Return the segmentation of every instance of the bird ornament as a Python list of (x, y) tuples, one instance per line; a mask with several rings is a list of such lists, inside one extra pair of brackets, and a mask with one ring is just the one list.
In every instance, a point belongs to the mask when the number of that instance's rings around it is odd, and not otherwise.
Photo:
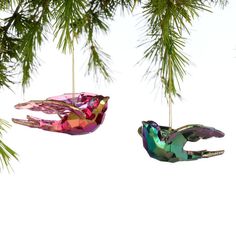
[(142, 138), (144, 147), (150, 156), (160, 161), (171, 162), (185, 161), (192, 160), (196, 160), (202, 158), (207, 158), (223, 154), (225, 150), (211, 151), (204, 150), (196, 151), (188, 151), (184, 150), (184, 146), (188, 141), (195, 142), (201, 139), (207, 139), (213, 137), (217, 137), (219, 138), (224, 137), (224, 133), (214, 128), (196, 124), (188, 125), (181, 127), (177, 129), (171, 129), (168, 127), (163, 126), (159, 126), (156, 122), (152, 121), (143, 121), (141, 126), (138, 130), (138, 132)]
[(18, 124), (34, 128), (37, 128), (48, 131), (64, 133), (75, 135), (86, 134), (95, 131), (103, 122), (108, 105), (108, 101), (109, 97), (90, 93), (86, 93), (70, 93), (52, 97), (48, 98), (45, 100), (33, 100), (15, 105), (15, 109), (28, 109), (32, 111), (39, 111), (43, 112), (47, 114), (57, 114), (60, 119), (58, 120), (50, 120), (42, 119), (34, 117), (28, 115), (26, 120), (13, 118), (12, 121)]

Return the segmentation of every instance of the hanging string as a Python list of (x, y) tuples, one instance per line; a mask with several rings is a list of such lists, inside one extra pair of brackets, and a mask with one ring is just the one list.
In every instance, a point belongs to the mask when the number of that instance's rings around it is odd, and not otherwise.
[(75, 101), (75, 62), (74, 47), (74, 39), (73, 37), (72, 48), (72, 100), (74, 104)]
[(169, 107), (169, 128), (171, 131), (172, 127), (172, 102), (171, 93), (169, 93), (168, 103)]
[(168, 85), (168, 96), (169, 94), (168, 98), (169, 114), (169, 130), (172, 130), (172, 98), (171, 93), (173, 85), (173, 70), (172, 66), (173, 67), (171, 59), (169, 57), (168, 62), (168, 83), (167, 81)]

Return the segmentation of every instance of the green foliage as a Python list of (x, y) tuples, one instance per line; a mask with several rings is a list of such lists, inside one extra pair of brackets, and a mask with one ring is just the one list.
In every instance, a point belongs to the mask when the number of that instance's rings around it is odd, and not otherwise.
[(217, 4), (224, 6), (228, 1), (225, 0), (149, 0), (142, 2), (138, 0), (56, 0), (6, 0), (0, 2), (0, 11), (8, 14), (8, 17), (1, 19), (0, 26), (0, 87), (4, 86), (9, 87), (12, 82), (13, 75), (20, 72), (22, 73), (22, 81), (23, 88), (29, 84), (32, 73), (38, 66), (37, 51), (46, 39), (47, 33), (53, 33), (58, 42), (58, 48), (64, 52), (71, 51), (75, 40), (83, 37), (86, 42), (84, 48), (89, 53), (88, 66), (88, 73), (94, 72), (97, 77), (101, 76), (108, 80), (110, 79), (109, 61), (110, 57), (102, 49), (96, 39), (96, 33), (99, 32), (107, 33), (109, 29), (109, 21), (113, 20), (117, 10), (132, 12), (133, 9), (138, 6), (142, 8), (143, 14), (145, 21), (145, 40), (143, 44), (148, 47), (144, 53), (144, 59), (149, 61), (150, 65), (146, 75), (157, 78), (160, 78), (165, 89), (165, 94), (177, 95), (177, 89), (176, 85), (185, 75), (188, 59), (184, 53), (185, 39), (182, 34), (188, 32), (194, 18), (198, 16), (199, 12), (210, 9), (210, 6)]
[[(96, 32), (100, 31), (105, 33), (109, 30), (105, 20), (112, 20), (118, 2), (110, 1), (102, 1), (94, 0), (89, 2), (84, 0), (32, 0), (20, 0), (16, 1), (8, 1), (0, 4), (0, 9), (9, 14), (9, 17), (3, 18), (0, 23), (0, 86), (9, 86), (11, 82), (10, 78), (18, 71), (22, 72), (22, 84), (23, 88), (29, 84), (32, 73), (38, 66), (37, 57), (37, 51), (45, 40), (48, 33), (53, 33), (58, 42), (58, 48), (65, 52), (69, 49), (70, 53), (75, 39), (82, 37), (86, 38), (86, 43), (85, 47), (90, 54), (88, 64), (88, 72), (94, 71), (96, 76), (98, 72), (106, 79), (110, 79), (110, 74), (107, 65), (109, 57), (102, 50), (95, 38)], [(118, 3), (125, 6), (125, 1)]]
[[(147, 45), (147, 49), (145, 51), (143, 60), (149, 60), (150, 62), (149, 66), (146, 72), (146, 76), (150, 77), (159, 78), (161, 79), (165, 94), (169, 99), (173, 100), (172, 97), (178, 95), (178, 89), (180, 89), (180, 82), (184, 77), (186, 73), (186, 67), (189, 63), (189, 60), (183, 51), (185, 44), (185, 39), (183, 35), (187, 33), (189, 34), (189, 28), (191, 25), (194, 18), (198, 17), (199, 12), (204, 11), (210, 11), (209, 4), (205, 1), (193, 0), (183, 1), (165, 0), (160, 1), (150, 0), (143, 5), (145, 20), (145, 39), (142, 45)], [(217, 3), (226, 3), (226, 1), (210, 1)], [(175, 86), (177, 82), (178, 87)]]
[(6, 131), (7, 130), (5, 129), (10, 127), (8, 123), (5, 121), (1, 119), (0, 120), (0, 166), (1, 164), (0, 170), (5, 167), (8, 168), (10, 167), (10, 159), (13, 158), (17, 159), (17, 153), (15, 152), (10, 148), (1, 140), (2, 136), (2, 133)]
[(9, 0), (4, 0), (6, 1), (1, 1), (0, 4), (0, 10), (4, 10), (8, 9), (11, 5), (11, 1)]

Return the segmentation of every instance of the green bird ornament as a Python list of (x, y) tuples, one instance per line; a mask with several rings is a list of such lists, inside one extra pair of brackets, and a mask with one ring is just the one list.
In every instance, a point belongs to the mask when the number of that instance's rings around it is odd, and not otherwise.
[(142, 124), (143, 124), (138, 130), (138, 132), (141, 136), (143, 140), (143, 145), (146, 150), (151, 157), (156, 159), (160, 161), (171, 162), (194, 160), (201, 158), (206, 158), (223, 154), (225, 150), (213, 151), (202, 150), (200, 151), (188, 151), (184, 150), (184, 146), (187, 141), (194, 142), (198, 141), (200, 139), (207, 139), (213, 137), (224, 137), (224, 133), (214, 128), (196, 124), (191, 125), (187, 125), (174, 130), (164, 126), (159, 126), (156, 122), (152, 121), (143, 121)]

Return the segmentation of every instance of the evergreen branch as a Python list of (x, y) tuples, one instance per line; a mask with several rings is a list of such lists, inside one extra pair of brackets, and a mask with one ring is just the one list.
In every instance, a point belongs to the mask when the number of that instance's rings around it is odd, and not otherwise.
[(110, 58), (110, 56), (104, 52), (103, 52), (99, 46), (96, 42), (97, 41), (89, 41), (89, 44), (86, 45), (86, 50), (90, 51), (89, 54), (90, 54), (88, 64), (88, 73), (89, 75), (92, 71), (97, 79), (98, 80), (99, 78), (100, 73), (105, 79), (109, 81), (111, 78), (109, 68), (107, 64), (109, 62)]
[(214, 3), (216, 6), (218, 4), (224, 7), (225, 6), (228, 4), (228, 0), (209, 0), (206, 2)]
[[(4, 25), (0, 28), (2, 28), (1, 39), (1, 43), (0, 58), (3, 58), (2, 63), (2, 68), (7, 67), (12, 68), (13, 70), (20, 66), (22, 67), (22, 85), (24, 89), (26, 85), (28, 85), (33, 71), (36, 67), (37, 61), (36, 53), (37, 49), (42, 43), (44, 36), (44, 32), (49, 22), (50, 15), (49, 4), (49, 0), (43, 0), (35, 2), (25, 2), (21, 0), (16, 7), (13, 13), (10, 17), (4, 19)], [(5, 78), (9, 75), (3, 73), (1, 77)]]
[(6, 0), (4, 1), (0, 1), (0, 10), (4, 10), (8, 9), (11, 5), (11, 0)]
[[(57, 13), (56, 30), (55, 34), (56, 38), (59, 35), (58, 47), (62, 49), (63, 52), (66, 52), (68, 48), (70, 52), (73, 46), (74, 38), (80, 37), (84, 36), (86, 40), (85, 48), (90, 54), (88, 62), (88, 69), (87, 74), (94, 72), (94, 75), (98, 78), (100, 73), (104, 78), (109, 81), (110, 77), (109, 69), (107, 65), (110, 58), (108, 54), (104, 53), (96, 41), (95, 42), (94, 35), (98, 32), (102, 32), (106, 33), (108, 30), (108, 26), (105, 21), (108, 17), (111, 17), (113, 13), (113, 9), (108, 11), (100, 1), (95, 1), (91, 1), (89, 5), (82, 4), (77, 6), (77, 8), (73, 8), (72, 2), (64, 2), (59, 6), (59, 10)], [(65, 16), (68, 16), (67, 12), (71, 12), (71, 18), (65, 18)], [(60, 21), (62, 18), (67, 20)]]
[(89, 75), (92, 71), (97, 79), (102, 75), (105, 80), (109, 80), (111, 79), (110, 72), (108, 65), (109, 61), (110, 61), (110, 57), (107, 53), (103, 52), (101, 48), (94, 38), (94, 33), (101, 32), (107, 33), (108, 29), (108, 25), (106, 24), (105, 20), (107, 16), (105, 12), (104, 14), (99, 13), (100, 10), (103, 11), (93, 7), (93, 4), (84, 16), (84, 25), (82, 30), (80, 32), (86, 36), (86, 43), (85, 48), (89, 53), (90, 54), (88, 62), (88, 69), (87, 71)]
[(0, 161), (1, 165), (0, 170), (5, 167), (6, 167), (8, 170), (10, 166), (11, 168), (10, 162), (11, 158), (18, 160), (17, 155), (18, 154), (14, 151), (1, 140), (3, 131), (4, 132), (6, 132), (6, 128), (8, 128), (10, 127), (9, 123), (4, 120), (0, 119)]
[(8, 22), (6, 26), (4, 26), (5, 35), (7, 35), (7, 33), (10, 27), (16, 18), (21, 7), (21, 3), (22, 5), (21, 1), (16, 8), (14, 12), (11, 17), (10, 17), (7, 19), (6, 19)]
[(0, 87), (8, 87), (6, 88), (10, 89), (10, 84), (14, 83), (8, 78), (10, 76), (7, 76), (9, 72), (7, 71), (9, 71), (4, 64), (5, 63), (0, 62)]
[(83, 22), (82, 15), (84, 11), (85, 7), (85, 4), (83, 0), (76, 1), (70, 0), (66, 1), (59, 1), (59, 2), (55, 7), (53, 11), (55, 15), (55, 23), (54, 28), (55, 26), (54, 34), (56, 39), (59, 35), (58, 47), (60, 50), (61, 48), (63, 52), (66, 52), (68, 48), (71, 53), (71, 51), (73, 46), (74, 38), (75, 37), (77, 36), (75, 32), (76, 30), (80, 32), (83, 26)]
[(14, 73), (16, 67), (15, 65), (18, 60), (17, 50), (18, 46), (18, 40), (12, 36), (8, 36), (4, 28), (0, 26), (0, 87), (6, 86), (4, 87), (10, 88), (10, 84), (14, 84), (13, 83), (10, 79)]
[(176, 87), (176, 82), (179, 86), (180, 81), (184, 78), (186, 71), (185, 67), (189, 64), (189, 60), (183, 52), (183, 48), (185, 47), (185, 39), (183, 36), (184, 31), (188, 33), (188, 25), (191, 24), (193, 19), (198, 16), (198, 11), (209, 10), (209, 8), (200, 1), (196, 0), (182, 1), (176, 1), (166, 0), (160, 1), (150, 0), (143, 6), (143, 13), (146, 19), (147, 24), (147, 28), (145, 31), (146, 39), (143, 44), (147, 44), (148, 48), (145, 50), (143, 60), (150, 59), (150, 65), (146, 72), (146, 76), (150, 76), (161, 79), (162, 84), (167, 98), (178, 95), (178, 90)]
[[(23, 33), (21, 39), (20, 56), (21, 54), (20, 60), (22, 67), (23, 74), (22, 83), (23, 88), (28, 85), (31, 77), (32, 72), (36, 69), (37, 65), (37, 58), (36, 54), (37, 50), (41, 45), (44, 39), (46, 38), (45, 31), (49, 23), (50, 17), (49, 0), (42, 0), (36, 5), (28, 6), (28, 8), (23, 15), (21, 24), (27, 27), (21, 27), (17, 26), (14, 28), (18, 29), (18, 34)], [(26, 31), (22, 31), (19, 29), (26, 29)]]
[[(85, 37), (86, 41), (86, 47), (90, 53), (90, 57), (88, 67), (88, 74), (92, 68), (96, 73), (100, 71), (104, 78), (108, 78), (107, 54), (104, 54), (96, 41), (96, 32), (108, 32), (108, 26), (107, 21), (112, 20), (118, 8), (124, 11), (132, 11), (137, 4), (142, 4), (144, 17), (146, 18), (147, 28), (145, 32), (147, 40), (145, 44), (149, 43), (149, 48), (145, 51), (144, 58), (150, 60), (150, 66), (147, 74), (154, 69), (153, 76), (163, 78), (167, 76), (168, 62), (173, 67), (171, 71), (174, 81), (172, 81), (172, 92), (176, 91), (175, 87), (175, 83), (182, 79), (185, 73), (185, 68), (188, 63), (188, 59), (183, 52), (185, 44), (185, 40), (183, 36), (183, 32), (189, 33), (189, 28), (194, 18), (200, 11), (209, 10), (206, 6), (216, 5), (225, 6), (228, 0), (148, 0), (144, 3), (139, 0), (66, 0), (5, 0), (0, 2), (0, 10), (8, 11), (12, 12), (10, 17), (0, 21), (0, 86), (9, 86), (10, 78), (18, 68), (21, 68), (22, 74), (22, 83), (23, 87), (29, 84), (32, 72), (37, 68), (37, 51), (45, 37), (47, 27), (50, 26), (50, 22), (54, 22), (53, 27), (54, 36), (58, 39), (58, 47), (64, 52), (69, 49), (71, 51), (74, 38)], [(162, 63), (161, 60), (168, 60)], [(164, 78), (168, 80), (172, 78)]]

